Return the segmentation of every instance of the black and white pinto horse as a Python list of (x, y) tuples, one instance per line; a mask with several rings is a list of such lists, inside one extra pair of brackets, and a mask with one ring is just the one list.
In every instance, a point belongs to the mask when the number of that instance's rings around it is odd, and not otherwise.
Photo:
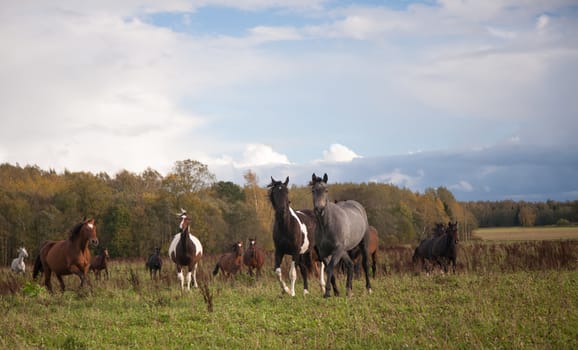
[(458, 234), (458, 223), (457, 222), (449, 222), (447, 226), (437, 224), (433, 237), (421, 241), (414, 251), (414, 254), (412, 260), (414, 264), (419, 260), (421, 263), (424, 270), (429, 273), (425, 263), (428, 260), (435, 264), (437, 263), (447, 274), (448, 270), (448, 265), (447, 261), (452, 264), (454, 274), (456, 269)]
[(187, 266), (188, 270), (186, 280), (187, 290), (190, 290), (191, 278), (195, 288), (198, 288), (196, 274), (198, 263), (201, 259), (203, 254), (203, 250), (202, 245), (198, 238), (189, 233), (189, 226), (190, 220), (185, 211), (181, 209), (181, 213), (177, 215), (181, 220), (179, 225), (180, 233), (175, 235), (169, 247), (169, 255), (171, 259), (176, 265), (177, 277), (181, 284), (181, 289), (184, 290), (185, 279), (183, 275), (182, 268)]
[(24, 247), (20, 247), (18, 250), (18, 257), (12, 260), (11, 266), (11, 270), (16, 273), (20, 273), (25, 274), (25, 268), (26, 268), (25, 264), (24, 259), (28, 257), (28, 253)]
[[(346, 288), (348, 297), (352, 295), (353, 262), (347, 252), (359, 248), (362, 258), (362, 264), (366, 281), (366, 288), (371, 294), (371, 287), (368, 270), (368, 262), (369, 226), (366, 211), (360, 203), (352, 200), (340, 201), (336, 203), (329, 201), (327, 197), (327, 173), (322, 179), (314, 174), (310, 183), (312, 190), (314, 209), (317, 220), (317, 227), (315, 236), (316, 250), (319, 256), (326, 264), (327, 279), (333, 286), (335, 295), (340, 295), (334, 284), (334, 269), (341, 260), (345, 264), (347, 274)], [(327, 283), (324, 296), (329, 298), (331, 286)]]
[[(271, 182), (268, 186), (269, 190), (269, 198), (275, 213), (275, 218), (273, 228), (273, 238), (275, 249), (275, 255), (274, 270), (283, 291), (295, 297), (295, 284), (297, 276), (296, 266), (299, 266), (304, 286), (304, 295), (309, 293), (308, 288), (308, 275), (313, 265), (312, 250), (314, 245), (315, 219), (313, 212), (310, 210), (293, 210), (290, 206), (288, 191), (289, 176), (286, 178), (285, 182), (277, 181), (271, 177)], [(292, 259), (289, 273), (290, 287), (287, 286), (283, 279), (281, 268), (281, 264), (285, 255), (290, 255)], [(325, 283), (323, 276), (323, 272), (320, 275), (320, 283), (323, 290)]]

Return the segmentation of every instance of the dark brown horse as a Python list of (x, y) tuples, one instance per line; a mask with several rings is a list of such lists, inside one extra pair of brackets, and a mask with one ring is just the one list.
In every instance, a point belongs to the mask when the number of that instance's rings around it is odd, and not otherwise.
[[(271, 182), (268, 186), (269, 190), (269, 198), (275, 213), (273, 229), (273, 238), (275, 249), (275, 256), (274, 269), (281, 287), (283, 291), (295, 297), (295, 282), (297, 277), (296, 266), (299, 266), (304, 286), (304, 294), (308, 294), (308, 275), (313, 267), (313, 260), (312, 253), (315, 242), (316, 219), (313, 211), (305, 209), (303, 210), (293, 210), (290, 206), (288, 191), (289, 176), (286, 178), (285, 182), (277, 181), (271, 177)], [(292, 258), (289, 274), (291, 284), (290, 288), (286, 285), (282, 277), (281, 265), (284, 255), (290, 255)], [(325, 290), (325, 283), (323, 271), (323, 265), (321, 264), (320, 283)]]
[(146, 267), (149, 271), (151, 279), (155, 279), (156, 275), (160, 276), (161, 271), (162, 267), (162, 259), (160, 255), (160, 248), (156, 246), (155, 251), (152, 255), (150, 255), (146, 263)]
[[(422, 240), (415, 249), (412, 259), (414, 265), (420, 260), (422, 267), (428, 274), (429, 272), (426, 262), (430, 262), (433, 264), (437, 264), (447, 272), (448, 268), (446, 260), (453, 264), (453, 272), (455, 273), (457, 253), (457, 242), (458, 244), (457, 227), (457, 220), (455, 223), (449, 222), (447, 226), (438, 224), (434, 230), (432, 237)], [(441, 228), (445, 231), (440, 234)]]
[(243, 258), (243, 263), (247, 266), (250, 276), (253, 276), (253, 269), (257, 270), (256, 271), (256, 278), (260, 278), (261, 269), (264, 263), (265, 257), (264, 253), (256, 244), (256, 239), (252, 238), (249, 238), (248, 241), (249, 242), (248, 247), (245, 251)]
[(64, 291), (65, 287), (62, 276), (72, 274), (76, 275), (81, 279), (80, 287), (82, 287), (87, 279), (91, 258), (90, 250), (88, 249), (89, 243), (94, 246), (98, 246), (98, 241), (94, 219), (89, 219), (81, 222), (74, 226), (70, 232), (68, 239), (57, 241), (50, 240), (45, 242), (41, 245), (39, 254), (35, 261), (33, 273), (33, 278), (36, 278), (39, 273), (43, 271), (45, 279), (44, 283), (48, 291), (52, 292), (51, 277), (53, 271), (60, 284), (61, 290)]
[(242, 269), (243, 249), (243, 243), (240, 241), (236, 241), (232, 246), (232, 251), (222, 254), (217, 263), (213, 271), (214, 276), (218, 274), (219, 270), (221, 270), (223, 274), (228, 277), (235, 274)]
[(196, 276), (197, 266), (203, 255), (203, 248), (198, 238), (189, 233), (189, 228), (190, 220), (185, 210), (181, 210), (181, 213), (177, 215), (181, 220), (179, 227), (180, 231), (181, 232), (175, 235), (169, 247), (169, 256), (176, 266), (177, 276), (181, 284), (182, 291), (184, 288), (185, 279), (182, 270), (183, 267), (187, 267), (188, 271), (186, 279), (187, 289), (190, 290), (191, 279), (195, 288), (198, 287)]
[(99, 255), (92, 257), (90, 265), (90, 270), (94, 272), (96, 281), (97, 280), (99, 280), (101, 271), (104, 270), (105, 272), (105, 279), (108, 280), (109, 278), (109, 274), (107, 266), (107, 262), (109, 258), (109, 253), (107, 248), (104, 248), (100, 255)]

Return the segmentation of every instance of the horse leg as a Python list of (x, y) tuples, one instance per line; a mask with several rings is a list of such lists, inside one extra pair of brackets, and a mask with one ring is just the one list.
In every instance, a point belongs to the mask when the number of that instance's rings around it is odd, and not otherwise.
[(47, 267), (45, 267), (44, 270), (44, 283), (47, 289), (50, 293), (53, 293), (53, 291), (52, 287), (51, 280), (52, 271)]
[[(335, 281), (334, 270), (337, 264), (341, 260), (341, 256), (342, 258), (344, 251), (333, 254), (327, 265), (327, 279), (331, 281), (331, 285), (328, 284), (327, 284), (325, 289), (324, 298), (327, 298), (331, 296), (330, 292), (331, 290), (331, 286), (332, 284), (333, 285), (335, 297), (339, 295), (339, 293), (335, 284)], [(350, 258), (349, 261), (351, 262)]]
[(304, 286), (304, 295), (309, 294), (308, 287), (308, 271), (307, 264), (303, 256), (298, 256), (299, 266)]
[(177, 265), (177, 277), (181, 285), (181, 290), (184, 290), (184, 278), (181, 266), (179, 265)]
[(292, 260), (291, 263), (290, 272), (289, 270), (290, 286), (290, 294), (291, 296), (295, 296), (295, 284), (297, 276), (296, 269), (296, 264), (294, 260)]
[(377, 253), (375, 252), (371, 254), (372, 260), (372, 273), (374, 280), (376, 275), (377, 257)]
[(371, 285), (369, 275), (369, 269), (368, 262), (369, 256), (367, 246), (367, 244), (364, 244), (361, 251), (362, 257), (362, 266), (364, 271), (366, 282), (366, 289), (370, 295), (372, 292)]
[(193, 286), (194, 288), (198, 288), (198, 285), (196, 277), (197, 269), (198, 264), (196, 262), (193, 267), (192, 275), (193, 279)]
[(288, 295), (291, 292), (283, 280), (282, 276), (282, 272), (280, 266), (282, 261), (283, 255), (280, 253), (276, 251), (275, 254), (275, 274), (277, 275), (279, 283), (281, 287), (282, 291), (286, 292)]
[(187, 290), (191, 291), (190, 290), (190, 286), (192, 279), (192, 271), (189, 267), (189, 272), (188, 270), (186, 278)]
[(108, 280), (109, 280), (109, 273), (107, 267), (104, 268), (105, 272), (105, 279)]
[(322, 261), (320, 261), (319, 274), (319, 281), (322, 293), (324, 291), (326, 286), (325, 275), (325, 263)]
[(56, 276), (59, 282), (62, 293), (63, 292), (65, 291), (65, 287), (63, 279), (61, 275), (57, 274), (56, 275)]
[[(351, 259), (348, 254), (343, 254), (341, 261), (345, 264), (346, 271), (347, 275), (346, 284), (346, 293), (348, 297), (352, 297), (352, 282), (354, 271), (354, 263)], [(367, 271), (367, 269), (365, 269), (366, 274), (366, 278), (368, 278)], [(367, 266), (367, 261), (365, 261), (365, 266)]]

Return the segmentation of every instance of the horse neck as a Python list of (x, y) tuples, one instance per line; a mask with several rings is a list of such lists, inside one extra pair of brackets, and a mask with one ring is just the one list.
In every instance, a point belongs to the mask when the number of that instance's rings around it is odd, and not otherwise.
[(187, 226), (182, 230), (180, 238), (180, 244), (182, 251), (186, 253), (187, 251), (187, 247), (189, 243), (190, 242), (192, 246), (192, 243), (189, 238), (189, 226)]
[(72, 246), (73, 247), (79, 249), (79, 251), (83, 251), (83, 252), (88, 250), (89, 238), (81, 236), (79, 232), (77, 236), (69, 238), (69, 241)]
[(292, 224), (292, 221), (296, 221), (295, 220), (290, 213), (289, 205), (284, 206), (286, 207), (276, 210), (275, 215), (276, 221), (280, 227), (281, 228), (283, 229), (283, 232), (289, 232)]

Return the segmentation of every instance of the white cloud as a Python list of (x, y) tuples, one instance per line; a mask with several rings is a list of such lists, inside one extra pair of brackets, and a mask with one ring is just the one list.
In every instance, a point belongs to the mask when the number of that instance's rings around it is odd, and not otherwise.
[(379, 175), (371, 178), (370, 181), (373, 182), (379, 182), (391, 184), (395, 185), (400, 187), (413, 188), (417, 187), (421, 180), (425, 175), (423, 170), (419, 170), (417, 176), (413, 176), (403, 173), (398, 167), (391, 172)]
[(536, 22), (536, 29), (540, 31), (544, 30), (549, 24), (550, 22), (550, 17), (546, 15), (540, 15)]
[(345, 146), (340, 144), (331, 144), (329, 150), (323, 150), (323, 161), (330, 162), (349, 162), (356, 158), (362, 157), (356, 154), (356, 153)]
[(242, 168), (275, 164), (290, 164), (290, 163), (286, 155), (281, 154), (273, 150), (272, 146), (261, 144), (248, 144), (243, 154), (243, 159), (239, 162), (235, 162), (235, 166)]
[(472, 192), (474, 189), (472, 185), (467, 181), (463, 180), (462, 180), (457, 183), (458, 184), (450, 185), (448, 188), (451, 190), (455, 191)]

